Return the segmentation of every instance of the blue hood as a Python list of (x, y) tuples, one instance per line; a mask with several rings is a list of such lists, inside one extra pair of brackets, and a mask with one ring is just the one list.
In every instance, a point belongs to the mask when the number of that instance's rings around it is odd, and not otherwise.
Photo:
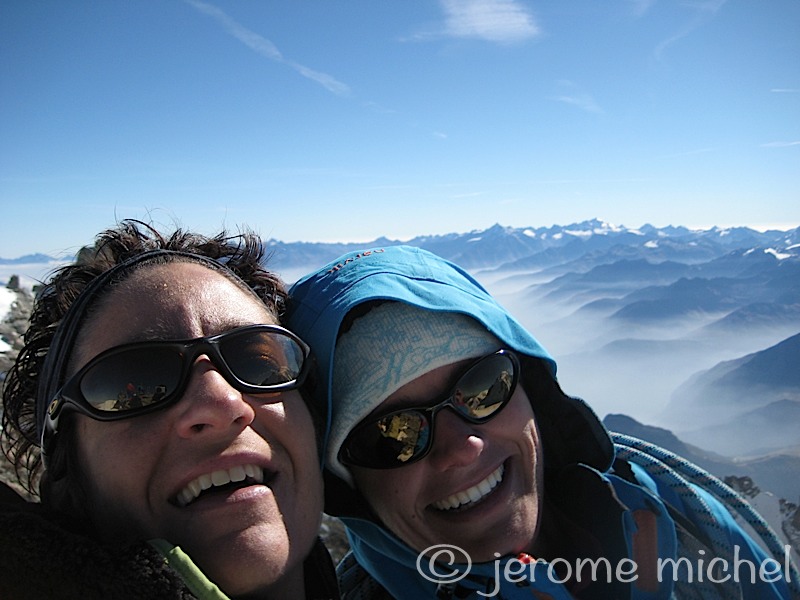
[[(344, 255), (291, 286), (287, 325), (310, 345), (317, 361), (321, 393), (316, 400), (327, 419), (323, 449), (327, 444), (333, 406), (332, 385), (335, 346), (340, 326), (347, 313), (360, 304), (374, 300), (390, 300), (404, 302), (428, 310), (461, 313), (477, 320), (508, 347), (521, 355), (541, 360), (555, 381), (556, 363), (540, 343), (467, 272), (442, 258), (419, 248), (407, 246), (388, 246)], [(534, 407), (543, 437), (556, 449), (561, 464), (585, 463), (601, 471), (607, 470), (613, 460), (613, 447), (607, 432), (593, 411), (580, 399), (569, 397), (559, 390), (557, 394)]]
[(405, 302), (424, 309), (462, 313), (479, 321), (495, 336), (516, 352), (545, 360), (555, 377), (556, 363), (538, 341), (501, 307), (481, 285), (463, 269), (429, 252), (411, 246), (392, 246), (347, 254), (297, 282), (290, 290), (288, 326), (311, 346), (317, 361), (323, 389), (327, 398), (325, 411), (330, 417), (334, 351), (339, 328), (346, 314), (357, 305), (373, 300), (391, 300)]

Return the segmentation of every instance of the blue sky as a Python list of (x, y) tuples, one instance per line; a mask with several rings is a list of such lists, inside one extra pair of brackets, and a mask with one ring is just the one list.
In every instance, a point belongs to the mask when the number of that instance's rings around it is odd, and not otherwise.
[(626, 226), (681, 224), (692, 227), (743, 225), (786, 228), (800, 225), (800, 3), (796, 0), (557, 0), (352, 0), (307, 2), (238, 0), (88, 1), (6, 0), (0, 8), (0, 255), (9, 258), (36, 251), (54, 254), (73, 251), (120, 218), (137, 217), (211, 233), (244, 224), (266, 236), (288, 241), (360, 241), (482, 229), (497, 223), (513, 226), (566, 224), (594, 217)]

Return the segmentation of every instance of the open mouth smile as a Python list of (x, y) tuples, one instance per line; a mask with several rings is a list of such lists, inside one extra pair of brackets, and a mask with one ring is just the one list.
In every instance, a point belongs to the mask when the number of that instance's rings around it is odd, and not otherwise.
[(172, 500), (175, 505), (182, 508), (191, 504), (207, 491), (220, 491), (224, 489), (236, 488), (265, 483), (266, 476), (262, 468), (252, 464), (240, 465), (227, 469), (214, 471), (200, 476), (188, 483)]
[(475, 503), (485, 498), (502, 481), (504, 472), (504, 467), (502, 464), (485, 479), (474, 486), (433, 503), (433, 507), (439, 510), (445, 511), (467, 506)]

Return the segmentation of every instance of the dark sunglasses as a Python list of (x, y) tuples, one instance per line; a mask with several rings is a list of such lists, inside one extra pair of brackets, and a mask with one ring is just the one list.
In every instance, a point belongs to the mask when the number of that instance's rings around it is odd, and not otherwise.
[(506, 350), (500, 350), (478, 360), (465, 370), (447, 397), (428, 408), (411, 408), (399, 410), (374, 418), (369, 418), (354, 428), (342, 445), (338, 457), (343, 464), (377, 469), (387, 469), (401, 467), (422, 459), (431, 449), (433, 442), (435, 414), (448, 406), (466, 421), (475, 424), (485, 423), (498, 414), (509, 402), (517, 385), (519, 370), (519, 361), (514, 354)]
[(277, 325), (253, 325), (238, 328), (217, 335), (187, 340), (138, 342), (117, 346), (99, 354), (67, 381), (50, 404), (45, 422), (43, 442), (56, 434), (58, 418), (62, 410), (69, 408), (101, 421), (119, 420), (151, 412), (169, 406), (181, 397), (191, 376), (193, 364), (199, 355), (206, 354), (231, 386), (243, 393), (255, 394), (281, 392), (298, 388), (303, 383), (310, 366), (308, 346), (293, 333)]

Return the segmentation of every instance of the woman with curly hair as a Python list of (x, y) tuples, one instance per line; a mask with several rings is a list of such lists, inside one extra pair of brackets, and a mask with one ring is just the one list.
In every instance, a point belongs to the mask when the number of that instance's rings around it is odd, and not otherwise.
[(304, 400), (302, 388), (310, 367), (309, 349), (301, 339), (280, 325), (286, 294), (280, 278), (262, 268), (263, 246), (254, 233), (208, 237), (177, 230), (168, 236), (143, 223), (129, 220), (99, 235), (94, 246), (82, 249), (74, 262), (58, 270), (38, 293), (21, 353), (7, 375), (3, 395), (3, 450), (16, 468), (17, 477), (40, 502), (26, 502), (7, 487), (0, 488), (0, 598), (336, 598), (330, 558), (317, 537), (321, 517), (322, 489), (314, 418)]

